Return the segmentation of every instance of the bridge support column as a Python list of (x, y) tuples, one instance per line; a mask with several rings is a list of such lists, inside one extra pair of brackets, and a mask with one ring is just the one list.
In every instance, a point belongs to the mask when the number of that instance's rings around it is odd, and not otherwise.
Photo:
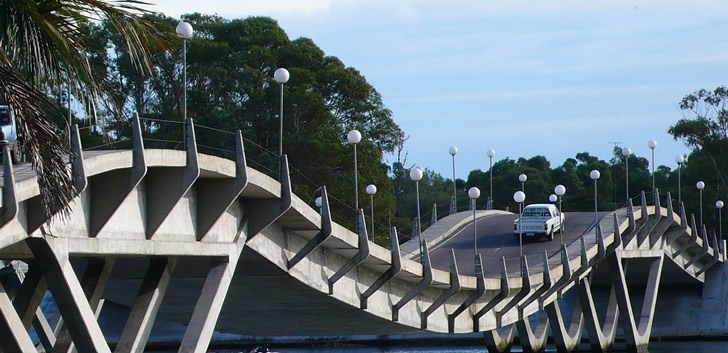
[(589, 278), (587, 277), (578, 285), (579, 299), (580, 304), (586, 319), (588, 333), (592, 352), (608, 352), (613, 345), (616, 337), (617, 319), (619, 315), (619, 308), (616, 302), (616, 297), (614, 288), (610, 291), (610, 295), (604, 320), (600, 322), (596, 309), (592, 295)]
[(546, 313), (541, 312), (535, 331), (533, 328), (528, 317), (518, 321), (516, 325), (518, 331), (520, 343), (524, 352), (529, 353), (541, 352), (546, 348), (548, 336), (549, 323), (549, 319)]
[(561, 309), (558, 300), (555, 300), (545, 307), (545, 311), (548, 316), (551, 329), (557, 350), (562, 353), (571, 352), (576, 349), (579, 344), (581, 339), (584, 320), (583, 314), (578, 300), (572, 310), (571, 320), (568, 329), (566, 328)]
[[(88, 301), (90, 308), (95, 314), (94, 318), (95, 320), (100, 312), (103, 292), (112, 270), (115, 260), (112, 258), (108, 259), (89, 259), (86, 269), (81, 281), (81, 286)], [(75, 352), (74, 345), (67, 329), (64, 327), (58, 336), (57, 341), (53, 348), (53, 352)]]
[(652, 260), (650, 267), (645, 294), (639, 318), (635, 318), (626, 281), (625, 272), (621, 257), (615, 252), (608, 257), (608, 262), (619, 309), (622, 314), (622, 326), (624, 330), (628, 352), (637, 352), (646, 348), (649, 342), (660, 281), (664, 261), (664, 257), (660, 256)]
[(211, 266), (196, 304), (179, 349), (179, 353), (205, 353), (209, 345), (212, 335), (229, 288), (232, 281), (238, 260), (243, 248), (244, 243), (234, 245), (236, 249), (226, 258), (221, 258), (213, 259)]
[(70, 335), (78, 350), (82, 352), (94, 352), (111, 353), (102, 333), (93, 310), (87, 299), (83, 289), (75, 274), (68, 257), (68, 253), (64, 249), (62, 240), (56, 241), (52, 239), (30, 238), (26, 242), (36, 259), (44, 259), (38, 263), (44, 274), (62, 317)]
[(0, 347), (5, 352), (35, 352), (36, 350), (13, 305), (4, 287), (0, 284), (0, 315), (2, 316), (0, 322)]
[(496, 329), (484, 332), (484, 336), (487, 349), (491, 353), (506, 353), (510, 352), (513, 344), (513, 340), (515, 335), (515, 325), (512, 325), (506, 329), (505, 335), (501, 335), (501, 333)]
[(176, 264), (176, 259), (160, 258), (152, 259), (136, 298), (115, 350), (114, 353), (139, 352), (143, 352), (163, 299)]
[(32, 262), (22, 282), (15, 275), (13, 279), (18, 287), (13, 299), (13, 304), (23, 324), (25, 331), (29, 330), (32, 325), (42, 344), (46, 351), (51, 351), (56, 341), (56, 337), (47, 320), (43, 312), (39, 307), (43, 299), (45, 293), (48, 287), (45, 278), (37, 266)]

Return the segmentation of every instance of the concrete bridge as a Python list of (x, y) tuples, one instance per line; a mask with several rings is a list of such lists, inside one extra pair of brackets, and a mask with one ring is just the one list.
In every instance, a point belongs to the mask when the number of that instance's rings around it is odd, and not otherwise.
[[(426, 243), (423, 262), (410, 259), (400, 251), (397, 233), (393, 230), (389, 250), (368, 241), (362, 211), (357, 234), (332, 222), (326, 189), (321, 188), (322, 210), (315, 210), (291, 192), (287, 160), (283, 157), (279, 181), (247, 166), (242, 137), (238, 132), (235, 161), (197, 153), (192, 122), (187, 124), (186, 151), (145, 149), (138, 119), (133, 120), (133, 150), (84, 152), (76, 129), (70, 166), (77, 196), (67, 217), (43, 218), (36, 177), (28, 165), (13, 169), (5, 149), (0, 214), (0, 258), (23, 271), (7, 273), (0, 289), (0, 347), (5, 352), (36, 352), (28, 331), (33, 325), (47, 351), (60, 352), (142, 352), (157, 318), (186, 325), (178, 352), (205, 352), (214, 332), (268, 336), (378, 334), (429, 332), (456, 333), (483, 332), (489, 351), (509, 351), (516, 333), (525, 352), (540, 351), (545, 347), (549, 331), (559, 351), (573, 351), (585, 335), (594, 351), (610, 350), (620, 325), (629, 351), (648, 347), (660, 283), (704, 283), (708, 271), (725, 261), (725, 243), (689, 221), (682, 204), (675, 209), (670, 197), (649, 206), (643, 192), (640, 205), (620, 209), (604, 217), (592, 229), (554, 252), (521, 258), (514, 267), (501, 258), (471, 275), (464, 275), (452, 249), (448, 264), (433, 263)], [(105, 302), (128, 308), (128, 317), (117, 332), (104, 332), (96, 319)], [(52, 327), (39, 306), (46, 290), (50, 290), (62, 319)], [(625, 275), (628, 263), (642, 278), (636, 286), (644, 289), (644, 299)], [(564, 298), (573, 298), (569, 313), (562, 310)], [(594, 303), (597, 296), (605, 297), (605, 310)]]

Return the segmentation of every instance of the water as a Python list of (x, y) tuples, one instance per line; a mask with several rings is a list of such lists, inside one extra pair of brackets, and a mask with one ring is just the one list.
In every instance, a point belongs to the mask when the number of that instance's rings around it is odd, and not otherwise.
[[(290, 353), (407, 353), (484, 353), (488, 351), (484, 346), (380, 346), (376, 347), (364, 346), (340, 346), (336, 347), (328, 346), (318, 346), (311, 348), (270, 347), (271, 352)], [(669, 342), (651, 342), (647, 352), (652, 353), (717, 353), (728, 352), (728, 341), (673, 341)], [(254, 347), (243, 347), (245, 350), (217, 350), (209, 352), (221, 353), (224, 352), (242, 352), (246, 353)], [(627, 352), (624, 343), (616, 343), (613, 352)], [(590, 352), (590, 347), (586, 344), (582, 344), (577, 352)], [(557, 352), (556, 347), (552, 345), (546, 347), (546, 352)], [(522, 349), (518, 346), (514, 346), (511, 352), (522, 352)]]

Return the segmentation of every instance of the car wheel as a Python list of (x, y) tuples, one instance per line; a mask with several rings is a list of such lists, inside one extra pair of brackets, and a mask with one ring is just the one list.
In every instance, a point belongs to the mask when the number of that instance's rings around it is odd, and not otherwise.
[(550, 232), (548, 233), (547, 234), (547, 239), (548, 241), (552, 241), (554, 237), (554, 230), (552, 225)]
[(15, 144), (15, 145), (11, 152), (11, 157), (13, 164), (17, 164), (21, 162), (22, 160), (22, 147), (19, 142)]

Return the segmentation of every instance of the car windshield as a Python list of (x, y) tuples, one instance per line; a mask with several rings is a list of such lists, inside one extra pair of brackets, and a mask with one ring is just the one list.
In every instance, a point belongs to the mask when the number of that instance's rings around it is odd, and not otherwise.
[(5, 108), (0, 108), (0, 125), (10, 125), (11, 123), (9, 110)]
[(546, 208), (536, 207), (532, 207), (534, 208), (528, 208), (524, 209), (523, 213), (523, 217), (551, 217), (551, 215), (548, 209)]

